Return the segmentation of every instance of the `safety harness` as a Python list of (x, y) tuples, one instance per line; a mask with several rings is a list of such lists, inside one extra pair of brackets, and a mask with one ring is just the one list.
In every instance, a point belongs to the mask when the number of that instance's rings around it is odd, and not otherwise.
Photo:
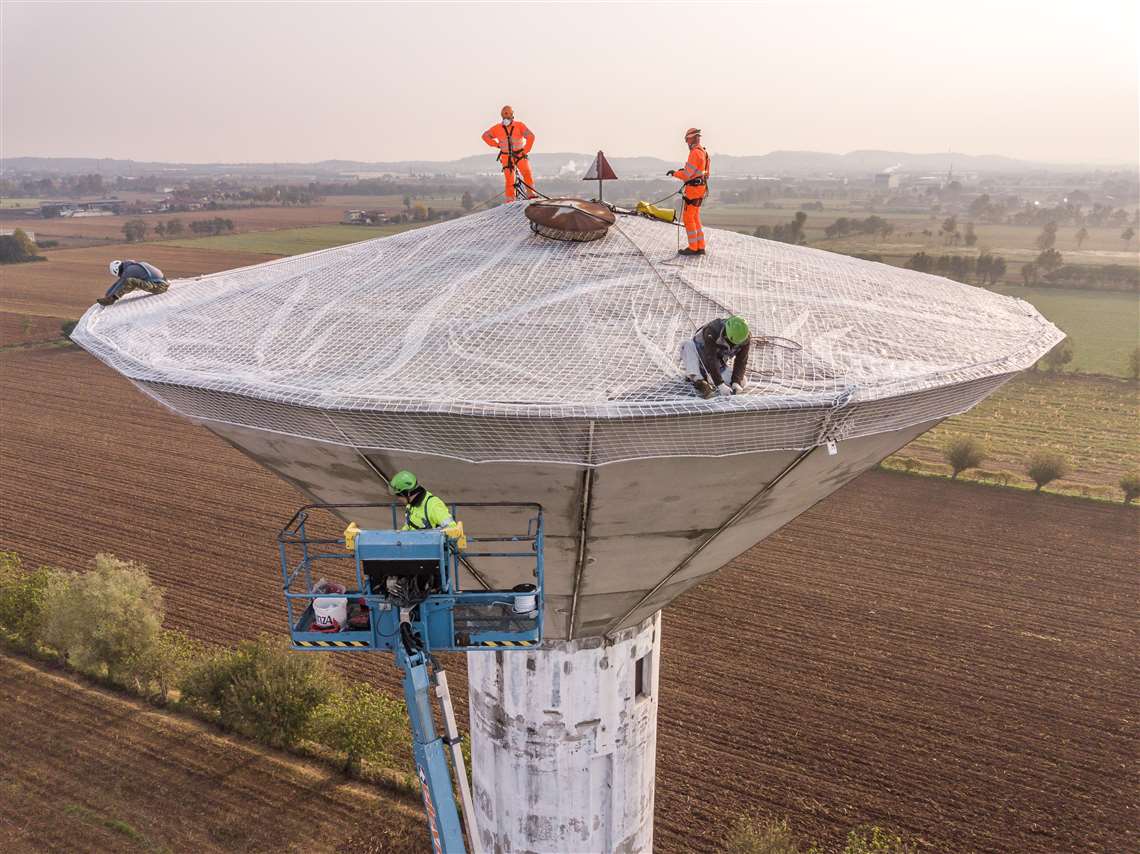
[[(703, 175), (699, 175), (682, 183), (682, 187), (689, 186), (699, 187), (702, 186), (708, 187), (708, 179)], [(708, 195), (707, 190), (705, 196), (695, 199), (690, 199), (682, 194), (683, 204), (695, 207), (700, 207)], [(706, 150), (702, 146), (698, 146), (705, 154), (706, 162), (705, 171), (706, 175), (711, 175), (711, 158)]]
[[(502, 171), (514, 170), (517, 162), (528, 157), (525, 153), (516, 154), (512, 144), (512, 131), (514, 124), (513, 119), (509, 125), (502, 125), (506, 132), (506, 141), (507, 149), (506, 153), (508, 157), (507, 164), (502, 166)], [(495, 157), (498, 162), (504, 152), (500, 151)], [(525, 139), (521, 137), (520, 139), (525, 147)]]

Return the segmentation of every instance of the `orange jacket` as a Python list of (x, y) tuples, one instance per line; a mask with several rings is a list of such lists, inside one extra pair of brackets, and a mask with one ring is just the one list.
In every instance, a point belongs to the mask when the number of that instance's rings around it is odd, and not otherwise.
[(501, 154), (528, 155), (535, 142), (535, 135), (523, 122), (514, 121), (508, 126), (504, 126), (501, 122), (494, 125), (485, 132), (482, 136), (483, 141), (492, 147), (498, 148)]
[[(674, 177), (685, 182), (698, 178), (707, 181), (710, 175), (708, 154), (702, 146), (696, 145), (691, 148), (685, 166), (681, 169), (674, 172)], [(693, 198), (704, 195), (707, 190), (705, 185), (689, 185), (684, 188), (685, 195)]]

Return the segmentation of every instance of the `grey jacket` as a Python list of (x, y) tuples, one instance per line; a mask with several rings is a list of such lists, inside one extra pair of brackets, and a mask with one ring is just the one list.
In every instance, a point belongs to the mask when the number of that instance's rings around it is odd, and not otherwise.
[(736, 346), (729, 342), (725, 334), (726, 317), (707, 322), (693, 337), (703, 367), (714, 385), (721, 383), (722, 371), (727, 365), (729, 359), (734, 359), (731, 379), (732, 383), (742, 383), (745, 379), (750, 348), (750, 336)]

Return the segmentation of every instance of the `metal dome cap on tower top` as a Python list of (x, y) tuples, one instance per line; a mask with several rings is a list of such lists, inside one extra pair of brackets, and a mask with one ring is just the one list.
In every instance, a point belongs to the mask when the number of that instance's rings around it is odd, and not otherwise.
[[(430, 227), (237, 270), (174, 282), (166, 295), (126, 298), (113, 307), (88, 310), (72, 338), (166, 404), (190, 417), (365, 447), (418, 451), (469, 460), (551, 461), (586, 465), (657, 456), (705, 456), (808, 447), (826, 440), (891, 430), (965, 411), (1015, 372), (1030, 366), (1064, 336), (1027, 303), (941, 278), (814, 249), (775, 243), (727, 231), (711, 230), (710, 253), (699, 259), (677, 259), (674, 227), (649, 219), (621, 216), (604, 238), (587, 243), (552, 241), (532, 232), (520, 202)], [(685, 382), (678, 354), (680, 345), (708, 320), (735, 313), (746, 316), (754, 333), (748, 392), (705, 401)]]

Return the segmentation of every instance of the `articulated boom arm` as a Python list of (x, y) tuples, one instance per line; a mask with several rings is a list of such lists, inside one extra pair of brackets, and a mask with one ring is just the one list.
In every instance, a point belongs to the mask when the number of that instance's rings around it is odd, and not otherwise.
[[(480, 851), (474, 807), (445, 672), (432, 655), (438, 651), (522, 651), (541, 643), (543, 620), (543, 527), (541, 506), (534, 504), (451, 504), (452, 517), (458, 520), (464, 507), (485, 519), (488, 511), (525, 516), (526, 532), (466, 536), (461, 523), (451, 530), (397, 530), (397, 505), (309, 505), (298, 511), (278, 536), (285, 596), (293, 648), (306, 651), (381, 651), (393, 653), (403, 673), (404, 693), (411, 724), (414, 757), (435, 854), (466, 854), (464, 827), (473, 853)], [(313, 513), (333, 513), (342, 523), (357, 511), (374, 513), (378, 508), (391, 509), (393, 529), (362, 529), (350, 522), (343, 540), (310, 536), (306, 529)], [(509, 566), (534, 567), (508, 589), (492, 589), (472, 562), (488, 561), (497, 578), (511, 577)], [(487, 589), (467, 591), (460, 584), (461, 566)], [(444, 733), (436, 733), (431, 693), (437, 697)], [(459, 789), (465, 823), (461, 823), (452, 785)]]
[[(396, 652), (397, 663), (403, 671), (403, 686), (411, 724), (414, 757), (430, 831), (433, 851), (439, 854), (464, 854), (465, 849), (462, 829), (452, 788), (452, 776), (445, 750), (445, 745), (451, 749), (454, 776), (460, 790), (468, 835), (475, 851), (478, 837), (474, 823), (475, 815), (465, 766), (444, 670), (420, 647), (410, 624), (404, 623), (401, 628), (401, 643)], [(441, 707), (441, 717), (446, 731), (442, 737), (435, 732), (430, 694), (433, 682)]]

